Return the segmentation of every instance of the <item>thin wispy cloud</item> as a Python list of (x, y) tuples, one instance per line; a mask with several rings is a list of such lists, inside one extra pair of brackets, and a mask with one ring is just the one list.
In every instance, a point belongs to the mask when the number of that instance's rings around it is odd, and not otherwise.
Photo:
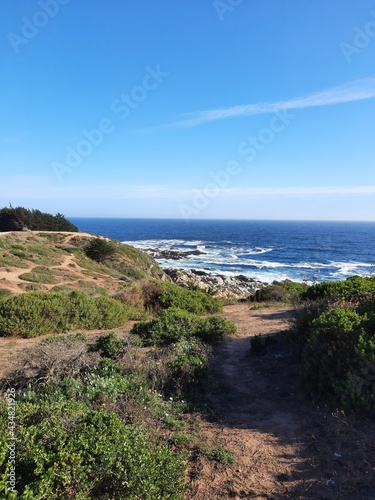
[[(0, 198), (8, 202), (22, 198), (27, 199), (44, 200), (73, 199), (78, 196), (85, 200), (90, 200), (94, 197), (96, 201), (109, 199), (116, 200), (173, 200), (177, 202), (189, 199), (195, 196), (199, 190), (187, 188), (175, 188), (168, 186), (123, 185), (77, 186), (67, 191), (63, 188), (48, 186), (41, 178), (39, 182), (30, 182), (28, 187), (19, 188), (20, 183), (13, 183), (13, 189), (11, 185), (0, 186)], [(260, 187), (228, 188), (219, 189), (215, 197), (220, 198), (242, 198), (263, 197), (286, 198), (328, 196), (333, 197), (338, 196), (375, 195), (375, 184), (366, 186), (320, 186), (312, 187), (294, 186), (276, 187), (272, 186)]]
[(228, 118), (241, 117), (270, 113), (274, 113), (280, 111), (295, 110), (313, 107), (318, 107), (338, 104), (370, 99), (375, 97), (375, 76), (344, 83), (346, 84), (305, 96), (281, 101), (251, 104), (208, 110), (187, 114), (185, 119), (179, 120), (169, 125), (173, 127), (193, 127), (208, 122), (220, 120)]
[(351, 186), (347, 187), (343, 186), (320, 186), (315, 187), (264, 187), (242, 188), (229, 188), (221, 190), (219, 196), (224, 197), (254, 197), (258, 196), (271, 197), (292, 197), (325, 196), (338, 196), (375, 194), (375, 186)]

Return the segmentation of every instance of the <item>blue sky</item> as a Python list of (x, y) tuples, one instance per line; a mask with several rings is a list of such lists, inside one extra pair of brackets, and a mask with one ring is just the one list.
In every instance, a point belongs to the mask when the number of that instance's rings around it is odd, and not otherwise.
[(1, 205), (26, 206), (69, 216), (276, 219), (375, 220), (375, 63), (375, 1), (362, 0), (251, 0), (143, 0), (124, 2), (120, 0), (4, 0), (0, 5), (0, 113)]

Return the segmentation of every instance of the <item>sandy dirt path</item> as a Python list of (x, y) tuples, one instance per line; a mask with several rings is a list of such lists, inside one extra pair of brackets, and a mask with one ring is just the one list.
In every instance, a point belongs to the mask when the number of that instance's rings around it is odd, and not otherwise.
[[(363, 432), (356, 434), (343, 415), (315, 405), (304, 395), (299, 378), (299, 364), (283, 334), (273, 335), (288, 329), (291, 309), (284, 307), (274, 307), (251, 310), (248, 305), (241, 304), (225, 307), (224, 315), (237, 325), (238, 332), (236, 337), (228, 339), (215, 348), (211, 372), (211, 381), (207, 399), (209, 409), (206, 419), (197, 416), (201, 430), (200, 436), (213, 447), (222, 447), (231, 450), (235, 458), (235, 463), (229, 467), (216, 462), (206, 461), (194, 480), (192, 489), (187, 498), (197, 500), (210, 500), (215, 498), (288, 499), (374, 499), (375, 495), (357, 489), (362, 474), (374, 474), (374, 464), (370, 464), (369, 456), (374, 457), (370, 449), (366, 459), (360, 446), (371, 436), (371, 428), (366, 438)], [(251, 338), (259, 334), (270, 335), (270, 341), (267, 348), (256, 353), (250, 349)], [(346, 460), (341, 459), (346, 453)]]

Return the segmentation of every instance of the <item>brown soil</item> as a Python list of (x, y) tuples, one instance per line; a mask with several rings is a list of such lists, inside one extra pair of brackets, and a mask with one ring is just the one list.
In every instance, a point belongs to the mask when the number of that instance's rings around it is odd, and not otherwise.
[[(374, 423), (358, 419), (353, 423), (343, 413), (315, 405), (305, 397), (299, 382), (299, 365), (283, 334), (275, 335), (289, 327), (288, 320), (291, 310), (285, 307), (275, 307), (250, 310), (249, 306), (241, 304), (225, 307), (225, 316), (235, 322), (238, 328), (238, 336), (227, 340), (217, 347), (211, 370), (211, 383), (207, 397), (208, 405), (207, 418), (195, 416), (200, 429), (199, 438), (201, 442), (208, 442), (211, 448), (223, 447), (232, 451), (236, 462), (230, 467), (208, 460), (201, 462), (198, 470), (193, 470), (192, 490), (186, 497), (190, 499), (239, 498), (305, 499), (366, 499), (375, 498), (375, 482), (374, 478), (375, 452)], [(250, 338), (259, 335), (271, 335), (267, 348), (256, 353), (250, 351)]]

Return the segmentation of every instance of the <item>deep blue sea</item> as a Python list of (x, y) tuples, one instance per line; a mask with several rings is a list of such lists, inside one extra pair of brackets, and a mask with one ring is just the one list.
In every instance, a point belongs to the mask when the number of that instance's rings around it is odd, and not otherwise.
[(175, 267), (210, 271), (222, 274), (243, 274), (265, 282), (287, 279), (298, 281), (317, 279), (318, 282), (325, 280), (341, 280), (352, 275), (369, 275), (375, 272), (375, 222), (343, 222), (231, 220), (198, 220), (152, 219), (69, 218), (82, 231), (106, 236), (135, 246), (142, 249), (153, 248), (188, 250), (199, 250), (205, 253), (182, 260), (159, 260), (161, 267)]

